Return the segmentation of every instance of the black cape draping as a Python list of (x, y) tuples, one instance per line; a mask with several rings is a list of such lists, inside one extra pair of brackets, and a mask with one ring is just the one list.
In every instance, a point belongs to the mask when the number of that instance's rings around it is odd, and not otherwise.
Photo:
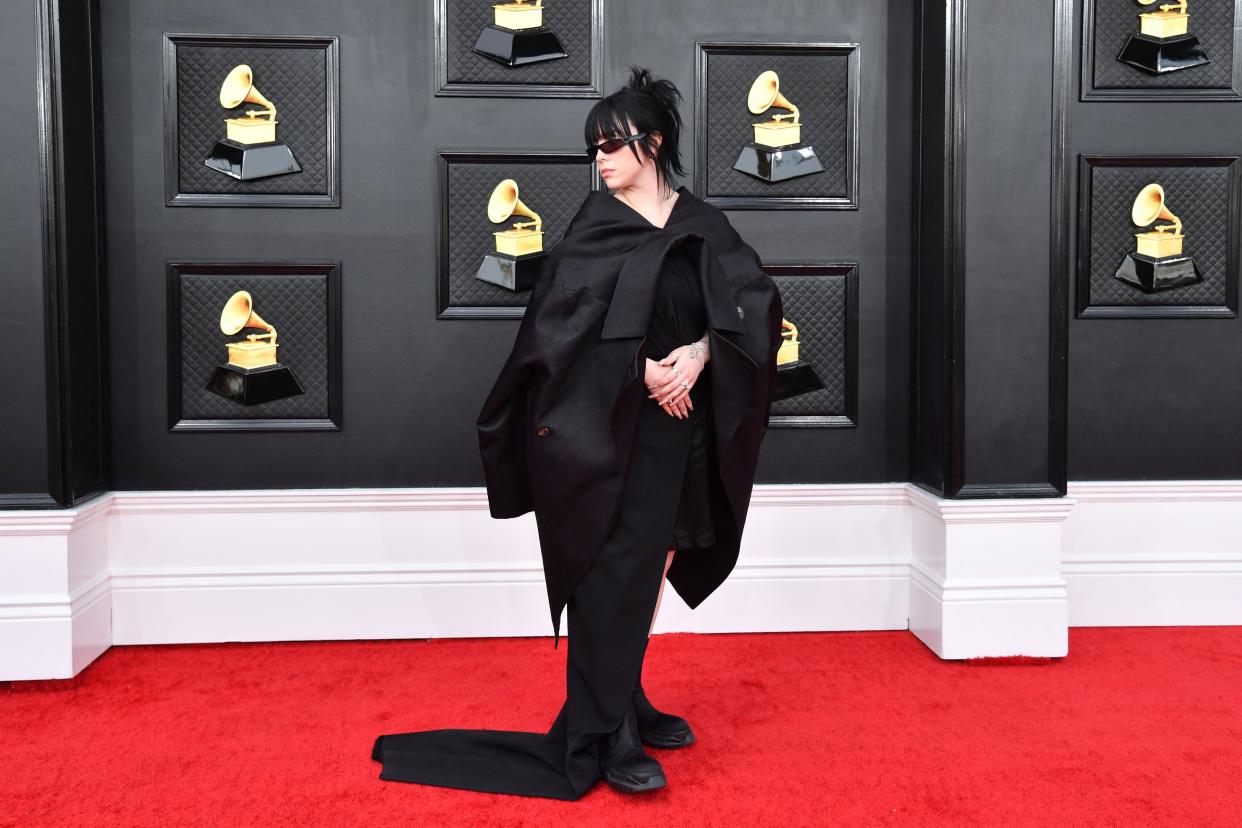
[(696, 607), (724, 581), (736, 564), (763, 435), (766, 430), (781, 334), (782, 301), (774, 281), (719, 209), (697, 198), (682, 185), (665, 227), (657, 228), (635, 210), (606, 192), (591, 192), (573, 217), (562, 240), (547, 254), (510, 353), (476, 421), (492, 518), (511, 518), (535, 511), (555, 641), (559, 642), (560, 613), (591, 566), (614, 521), (628, 466), (640, 404), (646, 399), (645, 359), (666, 356), (646, 353), (648, 319), (661, 264), (672, 246), (685, 243), (698, 268), (710, 332), (711, 396), (721, 487), (725, 502), (713, 504), (716, 545), (675, 557), (667, 579), (690, 608)]

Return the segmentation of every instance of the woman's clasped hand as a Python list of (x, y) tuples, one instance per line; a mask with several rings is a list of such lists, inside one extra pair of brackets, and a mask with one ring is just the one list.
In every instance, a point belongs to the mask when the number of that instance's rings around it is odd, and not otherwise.
[(687, 345), (679, 346), (658, 362), (648, 358), (646, 362), (645, 383), (650, 393), (648, 398), (657, 400), (664, 411), (672, 416), (685, 419), (693, 406), (689, 393), (703, 369), (707, 358), (707, 343), (703, 340)]

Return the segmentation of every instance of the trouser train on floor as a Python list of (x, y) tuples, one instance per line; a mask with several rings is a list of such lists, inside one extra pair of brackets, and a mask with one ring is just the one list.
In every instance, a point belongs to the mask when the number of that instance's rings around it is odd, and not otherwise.
[(484, 730), (447, 729), (380, 736), (373, 745), (372, 758), (383, 763), (381, 778), (455, 788), (573, 800), (578, 799), (600, 779), (599, 754), (602, 737), (618, 730), (638, 682), (680, 497), (692, 423), (670, 417), (653, 404), (642, 405), (628, 475), (616, 521), (593, 564), (568, 602), (567, 696), (548, 733)]

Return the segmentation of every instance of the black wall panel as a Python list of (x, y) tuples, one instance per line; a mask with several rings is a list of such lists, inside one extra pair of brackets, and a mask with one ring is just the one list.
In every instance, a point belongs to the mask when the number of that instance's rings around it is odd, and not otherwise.
[(108, 488), (104, 417), (103, 356), (106, 348), (101, 310), (103, 283), (102, 156), (96, 0), (34, 0), (5, 5), (0, 15), (0, 71), (4, 71), (2, 144), (3, 200), (0, 227), (3, 295), (0, 299), (0, 345), (6, 349), (6, 402), (0, 438), (0, 506), (43, 507), (73, 504)]
[(108, 489), (107, 416), (105, 286), (106, 223), (104, 218), (103, 143), (98, 6), (96, 0), (42, 0), (55, 9), (58, 21), (55, 84), (59, 114), (56, 121), (59, 167), (50, 201), (57, 217), (52, 234), (57, 248), (53, 266), (45, 269), (49, 310), (46, 326), (51, 333), (47, 354), (57, 381), (56, 394), (48, 403), (55, 425), (52, 460), (52, 495), (67, 506)]
[[(1242, 478), (1242, 443), (1237, 436), (1242, 409), (1242, 318), (1080, 318), (1070, 317), (1068, 473), (1073, 480), (1178, 479)], [(1187, 101), (1083, 102), (1076, 93), (1069, 102), (1070, 134), (1068, 161), (1076, 169), (1079, 155), (1242, 155), (1242, 103), (1227, 101)], [(1073, 6), (1074, 35), (1057, 56), (1074, 66), (1072, 90), (1080, 89), (1078, 50), (1081, 42), (1082, 0), (1061, 0)], [(1069, 268), (1077, 243), (1076, 228), (1070, 225), (1066, 263)], [(1069, 176), (1071, 217), (1078, 208), (1076, 176)]]
[[(172, 0), (110, 0), (103, 10), (111, 341), (112, 437), (115, 489), (479, 485), (483, 482), (473, 421), (513, 341), (517, 320), (435, 319), (436, 150), (575, 150), (591, 99), (518, 99), (435, 96), (432, 4), (393, 0), (264, 3), (262, 16), (245, 0), (192, 4)], [(604, 4), (605, 92), (622, 84), (632, 62), (672, 79), (685, 94), (682, 150), (693, 182), (694, 40), (844, 41), (861, 44), (859, 211), (735, 211), (729, 219), (768, 263), (852, 261), (860, 265), (858, 428), (774, 429), (767, 436), (759, 473), (761, 482), (832, 482), (905, 480), (907, 473), (910, 223), (912, 205), (913, 9), (903, 0), (872, 4), (779, 2), (759, 8), (739, 0), (666, 3), (645, 1)], [(161, 162), (161, 40), (163, 32), (340, 36), (342, 203), (339, 209), (165, 208)], [(337, 433), (169, 433), (166, 420), (165, 261), (212, 260), (341, 260), (342, 268), (344, 429)]]
[(950, 395), (952, 279), (954, 264), (952, 224), (951, 168), (954, 163), (953, 88), (949, 50), (943, 47), (950, 28), (944, 6), (931, 2), (916, 3), (918, 41), (915, 108), (912, 115), (917, 133), (917, 157), (915, 161), (915, 257), (912, 278), (911, 342), (912, 346), (911, 480), (942, 494), (952, 487)]
[(2, 94), (4, 117), (0, 119), (0, 176), (5, 194), (0, 199), (0, 347), (7, 356), (4, 386), (5, 404), (0, 422), (0, 497), (48, 493), (48, 457), (43, 322), (44, 318), (37, 103), (36, 11), (34, 2), (0, 3), (0, 76), (5, 78)]

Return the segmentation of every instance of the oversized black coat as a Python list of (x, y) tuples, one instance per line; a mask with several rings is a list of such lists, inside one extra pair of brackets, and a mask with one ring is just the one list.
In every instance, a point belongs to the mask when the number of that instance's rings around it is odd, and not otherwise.
[(773, 280), (762, 269), (756, 252), (741, 239), (720, 210), (695, 197), (683, 185), (665, 227), (659, 229), (627, 204), (604, 192), (591, 192), (574, 216), (563, 238), (546, 256), (511, 351), (479, 415), (477, 425), (491, 516), (505, 519), (535, 511), (554, 635), (559, 642), (559, 617), (573, 591), (593, 563), (612, 526), (627, 469), (640, 405), (651, 404), (645, 382), (645, 358), (661, 359), (667, 354), (646, 354), (647, 323), (663, 258), (675, 243), (688, 243), (700, 275), (710, 333), (711, 404), (716, 435), (717, 461), (725, 502), (712, 502), (716, 546), (675, 557), (667, 579), (691, 608), (696, 607), (723, 582), (735, 565), (748, 509), (761, 440), (766, 430), (781, 332), (782, 302)]

